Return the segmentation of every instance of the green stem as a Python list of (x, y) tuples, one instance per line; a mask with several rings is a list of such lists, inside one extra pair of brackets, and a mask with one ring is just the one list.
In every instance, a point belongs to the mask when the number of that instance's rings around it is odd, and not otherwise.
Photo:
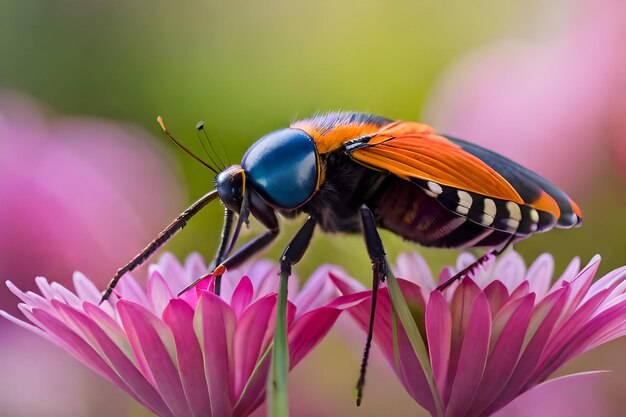
[(287, 284), (289, 276), (286, 272), (281, 272), (276, 315), (276, 325), (274, 337), (272, 356), (272, 367), (267, 387), (268, 395), (268, 415), (274, 417), (288, 417), (288, 382), (289, 360), (287, 333)]
[(388, 266), (387, 284), (393, 307), (407, 335), (419, 362), (427, 379), (434, 400), (436, 411), (436, 416), (440, 417), (443, 416), (443, 409), (437, 388), (435, 384), (431, 367), (428, 351), (419, 331), (395, 276)]

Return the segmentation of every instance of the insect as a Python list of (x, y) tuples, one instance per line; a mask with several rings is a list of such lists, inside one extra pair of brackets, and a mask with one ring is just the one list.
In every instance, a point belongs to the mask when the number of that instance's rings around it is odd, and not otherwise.
[[(225, 207), (224, 224), (213, 273), (218, 276), (248, 259), (272, 242), (279, 233), (278, 215), (291, 218), (303, 213), (309, 217), (290, 242), (280, 258), (281, 273), (290, 274), (292, 266), (302, 258), (317, 226), (326, 233), (363, 233), (373, 269), (373, 288), (370, 324), (358, 383), (357, 405), (360, 401), (373, 330), (377, 288), (387, 275), (385, 251), (377, 229), (382, 228), (424, 246), (446, 248), (489, 247), (498, 255), (510, 244), (536, 233), (548, 231), (554, 227), (568, 228), (580, 225), (582, 217), (580, 209), (566, 194), (546, 179), (506, 158), (476, 145), (438, 133), (428, 125), (414, 122), (396, 121), (374, 115), (350, 112), (336, 112), (296, 121), (290, 127), (270, 133), (261, 138), (248, 149), (240, 164), (219, 171), (190, 152), (169, 133), (159, 117), (159, 123), (169, 137), (216, 174), (215, 181), (216, 189), (205, 195), (183, 212), (140, 253), (116, 273), (102, 299), (106, 300), (122, 275), (138, 266), (186, 224), (188, 220), (210, 202), (218, 198)], [(251, 215), (268, 230), (234, 251), (240, 228)], [(441, 289), (468, 271), (464, 270), (442, 285)], [(219, 278), (214, 291), (219, 292)]]

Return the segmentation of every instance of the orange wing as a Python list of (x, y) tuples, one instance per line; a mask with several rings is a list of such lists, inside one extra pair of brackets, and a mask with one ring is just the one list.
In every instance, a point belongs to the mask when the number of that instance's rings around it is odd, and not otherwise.
[(551, 229), (557, 221), (559, 227), (571, 227), (580, 224), (581, 213), (577, 206), (559, 189), (538, 175), (503, 157), (478, 146), (437, 134), (431, 126), (413, 122), (394, 122), (382, 128), (370, 137), (366, 136), (346, 145), (346, 149), (354, 160), (373, 169), (388, 171), (399, 177), (412, 181), (422, 187), (426, 193), (435, 197), (448, 209), (479, 223), (496, 229), (523, 234)]
[(381, 130), (367, 142), (367, 146), (354, 150), (350, 155), (357, 161), (376, 169), (386, 170), (405, 179), (416, 178), (435, 182), (439, 184), (488, 196), (523, 204), (523, 200), (517, 192), (500, 174), (483, 162), (443, 136), (437, 135), (431, 127), (423, 124), (411, 122), (395, 122)]

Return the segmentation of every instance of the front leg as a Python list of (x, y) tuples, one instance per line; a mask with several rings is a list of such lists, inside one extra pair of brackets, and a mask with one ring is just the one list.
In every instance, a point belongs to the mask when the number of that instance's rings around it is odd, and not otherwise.
[(220, 245), (216, 261), (217, 265), (211, 273), (197, 279), (179, 292), (179, 296), (183, 293), (194, 287), (202, 280), (210, 276), (216, 276), (215, 287), (215, 294), (220, 295), (220, 277), (229, 269), (238, 266), (269, 245), (275, 239), (279, 232), (279, 225), (275, 213), (272, 211), (264, 214), (262, 224), (269, 229), (264, 233), (254, 238), (242, 246), (224, 260), (218, 259), (222, 256), (226, 255), (229, 250), (224, 248), (233, 246), (236, 236), (233, 237), (233, 242), (228, 246), (228, 237), (232, 223), (232, 219), (229, 215), (228, 209), (225, 216), (225, 222)]
[(142, 264), (164, 244), (186, 225), (188, 221), (210, 202), (218, 198), (217, 190), (213, 190), (203, 196), (184, 211), (175, 219), (151, 242), (127, 264), (118, 270), (110, 282), (103, 294), (99, 304), (101, 304), (109, 298), (118, 282), (124, 274), (133, 270)]
[[(234, 212), (227, 208), (225, 208), (224, 221), (218, 249), (212, 265), (213, 269), (214, 268), (222, 263), (227, 255), (228, 255), (229, 243), (232, 227), (233, 226)], [(215, 292), (218, 296), (220, 294), (221, 282), (221, 274), (215, 278)]]
[(303, 256), (312, 238), (316, 223), (315, 219), (311, 215), (287, 246), (280, 258), (280, 279), (276, 317), (276, 325), (274, 337), (274, 344), (272, 354), (272, 374), (268, 390), (268, 398), (270, 409), (270, 415), (279, 415), (284, 416), (288, 415), (288, 383), (289, 357), (287, 331), (287, 313), (288, 279), (292, 272), (292, 268)]
[(275, 239), (279, 232), (278, 227), (274, 230), (270, 230), (254, 238), (241, 247), (225, 260), (221, 263), (210, 273), (197, 279), (179, 292), (179, 296), (195, 286), (204, 279), (210, 276), (216, 276), (216, 284), (215, 293), (219, 296), (218, 278), (222, 276), (227, 270), (238, 266), (266, 247)]
[(379, 284), (385, 280), (387, 275), (387, 266), (385, 250), (377, 230), (374, 218), (370, 210), (367, 206), (363, 205), (360, 209), (364, 237), (367, 249), (372, 265), (373, 274), (372, 291), (370, 318), (366, 342), (361, 363), (359, 379), (357, 383), (357, 407), (361, 404), (366, 371), (373, 336), (377, 296)]

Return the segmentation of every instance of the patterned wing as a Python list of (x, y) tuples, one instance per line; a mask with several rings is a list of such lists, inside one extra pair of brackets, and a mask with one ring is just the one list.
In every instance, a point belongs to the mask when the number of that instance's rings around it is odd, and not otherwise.
[(383, 170), (415, 183), (428, 195), (435, 198), (446, 208), (483, 226), (509, 233), (528, 235), (535, 232), (548, 230), (556, 224), (561, 227), (570, 227), (580, 224), (581, 212), (567, 195), (542, 177), (499, 155), (473, 144), (436, 134), (433, 128), (424, 124), (409, 122), (394, 122), (384, 127), (375, 134), (348, 142), (344, 147), (354, 160), (374, 169)]

